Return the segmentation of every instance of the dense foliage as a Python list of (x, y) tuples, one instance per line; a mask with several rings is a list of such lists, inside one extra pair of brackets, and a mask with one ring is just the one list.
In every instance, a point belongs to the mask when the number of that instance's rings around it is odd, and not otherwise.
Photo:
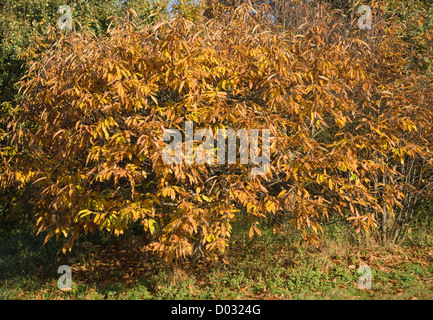
[[(326, 4), (310, 3), (297, 4), (305, 19), (277, 25), (271, 6), (261, 4), (254, 7), (245, 4), (232, 9), (229, 14), (213, 14), (213, 19), (190, 21), (180, 16), (167, 20), (159, 18), (145, 25), (133, 10), (124, 21), (99, 36), (85, 27), (66, 33), (52, 32), (54, 44), (47, 50), (41, 50), (37, 43), (28, 51), (29, 69), (21, 84), (23, 99), (8, 126), (8, 142), (17, 152), (3, 158), (5, 171), (0, 180), (2, 186), (32, 187), (32, 202), (37, 210), (37, 230), (47, 234), (46, 238), (65, 236), (65, 253), (82, 234), (104, 229), (120, 236), (132, 223), (140, 223), (149, 240), (146, 248), (171, 260), (189, 256), (197, 252), (222, 253), (229, 242), (232, 224), (240, 215), (248, 215), (250, 235), (260, 234), (260, 222), (274, 223), (276, 232), (284, 232), (280, 224), (289, 220), (309, 243), (317, 244), (323, 221), (335, 216), (350, 219), (357, 233), (380, 229), (382, 240), (398, 242), (403, 239), (417, 203), (431, 196), (433, 127), (431, 63), (428, 59), (429, 42), (418, 38), (419, 56), (414, 56), (412, 43), (407, 42), (407, 28), (392, 13), (377, 21), (373, 30), (358, 30), (357, 17), (351, 19)], [(165, 164), (162, 159), (165, 143), (162, 138), (165, 129), (176, 128), (183, 132), (186, 121), (193, 121), (195, 128), (210, 128), (216, 137), (217, 129), (267, 129), (271, 130), (270, 171), (267, 175), (251, 176), (252, 164)], [(423, 37), (431, 37), (431, 30), (422, 30)], [(375, 13), (384, 9), (372, 3)]]
[[(153, 13), (166, 14), (168, 2), (164, 0), (141, 1), (135, 0), (121, 1), (103, 0), (93, 1), (83, 0), (75, 1), (49, 0), (45, 1), (33, 0), (5, 0), (0, 2), (0, 157), (2, 165), (18, 150), (16, 145), (11, 146), (6, 144), (7, 134), (7, 126), (15, 108), (23, 97), (18, 93), (19, 87), (17, 83), (25, 74), (28, 69), (27, 61), (35, 57), (32, 49), (36, 49), (38, 53), (45, 51), (55, 42), (55, 29), (61, 14), (57, 11), (60, 5), (68, 4), (72, 9), (73, 27), (86, 26), (96, 34), (104, 36), (110, 23), (115, 24), (117, 20), (109, 19), (114, 16), (124, 17), (127, 13), (127, 9), (132, 7), (143, 23), (147, 22), (146, 18)], [(0, 221), (3, 222), (4, 218), (19, 217), (19, 211), (31, 212), (31, 208), (24, 196), (32, 194), (10, 187), (0, 193)], [(0, 176), (4, 171), (6, 166), (0, 165)], [(35, 43), (40, 43), (36, 48)]]

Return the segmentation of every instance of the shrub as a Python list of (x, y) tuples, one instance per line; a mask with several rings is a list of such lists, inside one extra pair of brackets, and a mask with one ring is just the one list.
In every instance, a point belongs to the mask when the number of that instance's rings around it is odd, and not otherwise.
[[(433, 114), (431, 110), (432, 88), (427, 79), (409, 68), (405, 59), (409, 49), (397, 33), (399, 27), (393, 20), (383, 21), (372, 33), (359, 30), (354, 22), (350, 37), (338, 27), (345, 19), (323, 6), (322, 16), (297, 30), (284, 30), (272, 24), (266, 5), (257, 10), (243, 4), (231, 14), (205, 22), (191, 22), (180, 17), (139, 26), (132, 20), (109, 30), (107, 37), (98, 37), (85, 29), (59, 36), (49, 51), (38, 55), (21, 84), (26, 100), (21, 104), (22, 112), (14, 119), (10, 143), (20, 145), (20, 151), (14, 158), (8, 176), (23, 185), (32, 183), (35, 187), (33, 199), (37, 208), (37, 232), (47, 232), (46, 240), (63, 235), (67, 238), (63, 251), (70, 250), (81, 234), (106, 229), (118, 237), (133, 222), (140, 222), (152, 240), (146, 248), (171, 260), (187, 257), (197, 252), (222, 254), (230, 240), (232, 222), (244, 211), (248, 217), (250, 236), (260, 233), (259, 222), (268, 217), (286, 215), (308, 243), (317, 244), (322, 220), (335, 215), (350, 219), (357, 232), (368, 232), (380, 224), (384, 239), (404, 235), (404, 226), (418, 198), (429, 196)], [(270, 171), (263, 175), (250, 175), (254, 164), (164, 164), (163, 151), (168, 143), (161, 140), (165, 129), (183, 129), (187, 121), (194, 121), (194, 128), (210, 128), (216, 138), (217, 129), (269, 129), (271, 133)], [(278, 222), (273, 230), (282, 231)], [(33, 125), (23, 129), (25, 121)]]

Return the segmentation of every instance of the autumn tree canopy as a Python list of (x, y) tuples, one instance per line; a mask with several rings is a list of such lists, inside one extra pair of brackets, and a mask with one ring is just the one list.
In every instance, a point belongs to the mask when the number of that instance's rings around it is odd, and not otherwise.
[[(417, 200), (431, 196), (431, 149), (433, 140), (432, 83), (426, 76), (410, 67), (407, 57), (410, 50), (395, 19), (382, 20), (373, 31), (359, 30), (355, 19), (347, 30), (347, 19), (325, 4), (315, 4), (320, 10), (309, 10), (311, 21), (295, 29), (281, 27), (273, 23), (269, 5), (253, 7), (243, 3), (229, 15), (221, 15), (212, 20), (191, 22), (182, 17), (165, 20), (161, 18), (147, 25), (140, 24), (130, 15), (124, 23), (110, 29), (106, 37), (97, 36), (84, 27), (62, 34), (57, 32), (55, 44), (46, 52), (35, 54), (28, 72), (21, 83), (24, 99), (9, 126), (10, 144), (19, 146), (20, 152), (5, 162), (6, 173), (0, 179), (2, 186), (17, 185), (23, 188), (30, 186), (37, 213), (37, 232), (46, 232), (46, 239), (65, 237), (64, 251), (70, 250), (81, 234), (105, 229), (119, 236), (133, 223), (140, 223), (149, 240), (146, 249), (172, 260), (190, 256), (198, 251), (213, 254), (222, 253), (229, 244), (233, 222), (241, 215), (248, 215), (250, 236), (261, 233), (259, 224), (274, 221), (274, 232), (284, 232), (280, 223), (287, 218), (310, 244), (318, 244), (322, 222), (334, 215), (349, 219), (357, 232), (380, 230), (383, 240), (400, 241), (404, 236)], [(161, 156), (168, 143), (162, 139), (165, 129), (178, 129), (183, 133), (186, 121), (192, 121), (195, 128), (209, 128), (216, 135), (218, 129), (271, 130), (270, 171), (265, 175), (251, 176), (252, 163), (242, 164), (165, 164)]]

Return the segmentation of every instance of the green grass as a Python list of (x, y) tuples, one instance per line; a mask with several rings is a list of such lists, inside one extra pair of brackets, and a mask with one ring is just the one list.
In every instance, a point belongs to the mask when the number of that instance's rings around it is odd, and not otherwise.
[[(113, 240), (104, 235), (90, 236), (79, 241), (70, 256), (56, 255), (61, 245), (51, 240), (43, 247), (43, 235), (35, 236), (26, 228), (0, 230), (0, 299), (213, 299), (433, 299), (433, 252), (430, 226), (415, 229), (402, 247), (383, 247), (371, 242), (355, 237), (343, 226), (333, 225), (325, 228), (325, 237), (319, 248), (311, 248), (302, 244), (296, 232), (289, 233), (288, 237), (273, 234), (271, 229), (263, 228), (263, 236), (250, 239), (241, 220), (234, 228), (234, 233), (225, 259), (228, 263), (195, 259), (169, 266), (159, 259), (141, 253), (133, 248), (130, 236)], [(73, 291), (60, 291), (57, 286), (57, 268), (63, 264), (71, 265), (73, 272)], [(357, 271), (361, 263), (367, 263), (372, 269), (372, 290), (360, 290), (357, 285), (359, 275)]]

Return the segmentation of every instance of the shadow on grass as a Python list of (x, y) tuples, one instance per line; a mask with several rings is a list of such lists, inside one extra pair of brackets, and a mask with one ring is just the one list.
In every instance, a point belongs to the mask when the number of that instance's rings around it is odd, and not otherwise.
[[(98, 234), (90, 234), (77, 241), (71, 253), (65, 255), (60, 252), (62, 241), (49, 240), (44, 246), (45, 234), (36, 235), (28, 224), (22, 222), (14, 224), (1, 224), (0, 229), (0, 299), (51, 299), (55, 298), (76, 299), (115, 299), (129, 288), (136, 283), (135, 279), (142, 278), (141, 291), (136, 292), (135, 296), (148, 296), (148, 290), (151, 286), (148, 276), (155, 273), (157, 267), (148, 258), (146, 254), (132, 248), (132, 244), (128, 242), (121, 244), (122, 239), (114, 240), (102, 233)], [(61, 265), (68, 265), (72, 268), (73, 291), (69, 292), (60, 290), (57, 285), (58, 278), (62, 275), (56, 272)]]
[[(131, 229), (123, 237), (115, 238), (103, 233), (90, 234), (77, 241), (71, 253), (66, 256), (60, 253), (61, 242), (51, 241), (43, 245), (44, 235), (35, 236), (29, 227), (4, 228), (3, 224), (0, 228), (0, 299), (126, 299), (130, 300), (145, 299), (365, 299), (431, 299), (433, 290), (433, 253), (430, 245), (419, 245), (421, 239), (431, 245), (431, 229), (412, 235), (407, 239), (414, 243), (410, 246), (386, 248), (357, 242), (344, 233), (344, 228), (330, 227), (320, 248), (309, 248), (299, 244), (295, 237), (283, 237), (272, 232), (272, 228), (262, 228), (262, 237), (249, 238), (247, 228), (235, 225), (232, 239), (223, 261), (195, 259), (171, 265), (141, 250), (148, 241), (142, 231)], [(365, 262), (372, 268), (373, 290), (365, 292), (357, 288), (358, 277), (357, 267)], [(58, 267), (64, 264), (71, 266), (73, 274), (73, 291), (62, 291), (57, 288)]]

